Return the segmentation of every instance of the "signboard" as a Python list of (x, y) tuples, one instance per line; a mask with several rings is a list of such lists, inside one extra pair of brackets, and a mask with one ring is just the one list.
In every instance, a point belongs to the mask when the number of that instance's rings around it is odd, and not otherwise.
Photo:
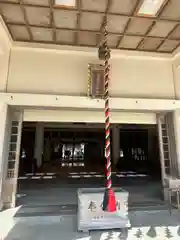
[(115, 190), (116, 194), (117, 204), (117, 212), (104, 212), (102, 209), (102, 203), (104, 192), (104, 188), (90, 188), (88, 189), (84, 188), (78, 190), (78, 229), (82, 231), (86, 230), (97, 229), (105, 229), (125, 227), (129, 227), (130, 225), (128, 217), (128, 208), (127, 204), (128, 200), (128, 192), (127, 192), (122, 189), (117, 189)]
[(89, 64), (89, 72), (90, 70), (89, 77), (90, 77), (88, 85), (90, 85), (89, 87), (89, 91), (88, 95), (94, 98), (103, 98), (104, 96), (104, 66), (99, 64)]

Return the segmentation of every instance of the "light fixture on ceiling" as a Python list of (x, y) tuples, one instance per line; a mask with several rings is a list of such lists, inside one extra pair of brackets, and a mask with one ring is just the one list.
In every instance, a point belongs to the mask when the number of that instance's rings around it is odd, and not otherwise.
[(76, 0), (54, 0), (55, 5), (61, 7), (69, 7), (67, 8), (72, 7), (74, 7), (72, 8), (76, 7)]
[(160, 9), (163, 5), (165, 2), (165, 0), (143, 0), (143, 1), (137, 13), (137, 15), (150, 16), (154, 17), (155, 16), (156, 16)]

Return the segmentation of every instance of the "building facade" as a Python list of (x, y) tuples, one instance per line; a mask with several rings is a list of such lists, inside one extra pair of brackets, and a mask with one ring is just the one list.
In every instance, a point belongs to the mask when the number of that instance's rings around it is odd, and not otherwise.
[[(36, 149), (40, 149), (41, 144), (42, 126), (39, 122), (75, 122), (104, 123), (104, 101), (101, 99), (91, 99), (87, 96), (88, 66), (89, 63), (99, 63), (96, 49), (83, 47), (54, 46), (41, 44), (19, 43), (13, 41), (9, 35), (1, 19), (0, 34), (0, 59), (1, 63), (0, 68), (0, 118), (1, 122), (0, 127), (0, 209), (6, 202), (8, 206), (14, 206), (15, 200), (21, 137), (22, 125), (23, 121), (37, 122), (37, 129)], [(177, 49), (175, 54), (149, 53), (112, 50), (110, 88), (111, 122), (115, 124), (127, 123), (140, 124), (157, 124), (159, 136), (159, 144), (161, 159), (162, 182), (165, 187), (164, 179), (171, 175), (178, 178), (180, 173), (180, 85), (179, 81), (180, 75), (180, 55)], [(163, 142), (163, 128), (168, 129), (169, 149), (170, 155), (167, 163)], [(116, 127), (113, 130), (113, 136), (117, 146)], [(39, 160), (39, 151), (35, 149), (35, 155)], [(116, 151), (113, 152), (115, 159)], [(170, 171), (166, 170), (170, 167)]]

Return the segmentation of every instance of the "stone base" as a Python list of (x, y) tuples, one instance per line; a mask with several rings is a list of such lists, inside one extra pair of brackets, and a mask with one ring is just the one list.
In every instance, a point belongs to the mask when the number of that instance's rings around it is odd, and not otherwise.
[(78, 230), (88, 232), (86, 231), (92, 230), (113, 229), (126, 228), (130, 227), (130, 222), (128, 216), (128, 196), (129, 196), (128, 192), (121, 188), (115, 188), (114, 191), (116, 196), (117, 206), (117, 211), (112, 213), (110, 212), (105, 212), (103, 211), (101, 206), (102, 206), (103, 197), (105, 189), (103, 188), (82, 188), (78, 189), (78, 219), (77, 217), (78, 225)]

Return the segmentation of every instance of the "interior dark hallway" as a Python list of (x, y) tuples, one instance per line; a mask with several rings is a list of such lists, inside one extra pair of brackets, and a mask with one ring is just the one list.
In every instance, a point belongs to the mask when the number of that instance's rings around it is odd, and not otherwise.
[[(47, 208), (47, 206), (51, 206), (51, 211), (61, 205), (68, 205), (68, 207), (76, 209), (77, 202), (76, 193), (78, 188), (85, 187), (103, 187), (105, 183), (104, 168), (105, 170), (104, 141), (104, 132), (103, 128), (97, 129), (79, 129), (75, 128), (67, 129), (60, 129), (45, 128), (44, 133), (44, 145), (42, 155), (42, 164), (39, 169), (36, 164), (36, 159), (33, 158), (35, 131), (35, 127), (24, 127), (22, 136), (21, 155), (21, 160), (18, 185), (18, 194), (24, 194), (24, 197), (17, 198), (17, 204), (22, 205), (27, 208), (37, 207), (41, 209)], [(151, 139), (149, 136), (149, 130), (148, 126), (144, 127), (138, 125), (134, 126), (123, 125), (119, 131), (120, 137), (119, 158), (116, 162), (112, 159), (113, 164), (112, 169), (113, 187), (124, 187), (130, 194), (129, 201), (130, 209), (147, 208), (160, 208), (165, 207), (162, 197), (161, 180), (158, 146), (158, 142), (156, 126), (151, 126)]]
[[(22, 136), (21, 153), (19, 175), (22, 176), (26, 173), (37, 172), (53, 172), (61, 175), (65, 170), (72, 171), (74, 170), (87, 172), (96, 171), (104, 172), (105, 163), (106, 161), (104, 147), (104, 131), (102, 127), (100, 128), (70, 128), (68, 129), (64, 128), (44, 128), (44, 140), (41, 165), (38, 167), (34, 158), (35, 128), (31, 127), (30, 128), (24, 127)], [(148, 126), (144, 127), (136, 125), (135, 126), (127, 125), (122, 125), (119, 130), (120, 142), (118, 148), (114, 150), (119, 152), (118, 159), (113, 159), (114, 143), (115, 140), (112, 137), (112, 130), (111, 135), (112, 142), (111, 146), (112, 160), (112, 165), (113, 171), (134, 171), (148, 174), (154, 176), (160, 176), (160, 166), (158, 144), (158, 140), (156, 126), (150, 127)], [(149, 138), (149, 129), (152, 133)]]

